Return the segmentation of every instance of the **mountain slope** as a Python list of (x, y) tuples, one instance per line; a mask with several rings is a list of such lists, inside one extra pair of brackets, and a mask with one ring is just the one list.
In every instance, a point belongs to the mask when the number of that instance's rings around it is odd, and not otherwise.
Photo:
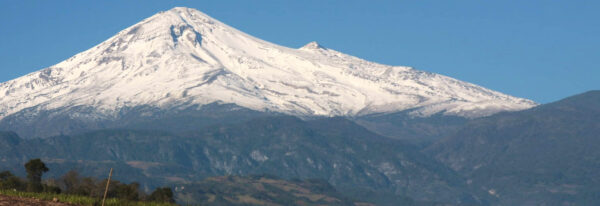
[(524, 111), (500, 114), (470, 122), (458, 133), (429, 147), (427, 151), (439, 160), (465, 176), (472, 184), (494, 193), (501, 200), (500, 205), (598, 205), (600, 201), (600, 176), (598, 172), (600, 168), (600, 111), (600, 91), (591, 91), (556, 102), (540, 106)]
[(124, 30), (102, 43), (49, 68), (0, 84), (0, 119), (12, 115), (33, 118), (46, 111), (45, 116), (68, 113), (68, 118), (90, 120), (113, 119), (118, 118), (122, 109), (145, 106), (169, 110), (183, 109), (211, 103), (230, 103), (258, 111), (271, 111), (301, 116), (350, 116), (401, 111), (414, 108), (413, 115), (426, 116), (441, 112), (448, 114), (470, 117), (485, 116), (499, 111), (527, 109), (535, 105), (532, 101), (513, 97), (441, 75), (416, 70), (408, 67), (388, 66), (370, 62), (323, 47), (313, 42), (299, 49), (291, 49), (260, 40), (226, 25), (194, 9), (175, 8), (148, 18)]
[(382, 196), (391, 196), (410, 197), (416, 200), (450, 202), (478, 202), (481, 194), (467, 189), (460, 176), (448, 168), (420, 153), (417, 148), (403, 142), (379, 136), (343, 118), (332, 118), (308, 121), (303, 121), (294, 117), (267, 117), (230, 125), (213, 126), (179, 135), (153, 131), (109, 130), (93, 132), (74, 136), (62, 136), (49, 138), (14, 141), (14, 135), (8, 134), (5, 139), (13, 150), (0, 151), (0, 158), (5, 161), (0, 165), (0, 169), (21, 168), (28, 158), (44, 157), (44, 161), (54, 168), (48, 175), (63, 174), (71, 168), (76, 167), (83, 175), (106, 176), (105, 168), (116, 167), (115, 178), (130, 181), (136, 181), (153, 185), (164, 185), (175, 182), (182, 183), (201, 180), (206, 177), (222, 175), (272, 174), (284, 178), (318, 178), (326, 180), (340, 191), (358, 197), (369, 198), (372, 193)]
[(378, 134), (395, 139), (401, 139), (417, 145), (426, 146), (450, 134), (454, 133), (464, 126), (469, 119), (464, 117), (439, 114), (432, 115), (428, 117), (415, 117), (410, 115), (411, 110), (384, 114), (365, 115), (353, 119), (355, 122), (368, 129)]

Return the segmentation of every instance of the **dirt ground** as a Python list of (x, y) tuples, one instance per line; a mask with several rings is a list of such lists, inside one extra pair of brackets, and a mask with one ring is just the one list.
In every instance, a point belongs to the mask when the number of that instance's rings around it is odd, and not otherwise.
[(77, 206), (73, 204), (62, 203), (49, 201), (47, 201), (30, 198), (15, 197), (11, 196), (0, 195), (0, 206)]

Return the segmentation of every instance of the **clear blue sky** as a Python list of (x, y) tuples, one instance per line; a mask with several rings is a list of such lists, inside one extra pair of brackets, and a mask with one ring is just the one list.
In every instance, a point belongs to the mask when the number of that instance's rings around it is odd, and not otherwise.
[(311, 41), (317, 41), (326, 47), (379, 63), (410, 66), (423, 70), (442, 74), (516, 96), (528, 98), (541, 103), (549, 102), (589, 90), (600, 89), (600, 1), (504, 1), (353, 1), (313, 0), (291, 1), (278, 0), (266, 1), (229, 1), (225, 0), (205, 1), (153, 1), (149, 0), (139, 1), (49, 1), (3, 0), (0, 5), (0, 83), (55, 64), (91, 47), (105, 40), (125, 28), (160, 11), (179, 6), (195, 8), (223, 22), (264, 40), (290, 47), (299, 47)]

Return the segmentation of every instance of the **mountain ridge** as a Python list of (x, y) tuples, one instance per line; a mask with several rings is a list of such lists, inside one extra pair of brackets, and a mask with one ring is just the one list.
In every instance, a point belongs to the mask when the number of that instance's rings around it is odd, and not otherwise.
[(161, 12), (125, 29), (107, 40), (54, 66), (0, 84), (0, 120), (30, 108), (26, 116), (35, 116), (37, 112), (53, 110), (64, 112), (72, 108), (85, 106), (95, 109), (84, 113), (73, 112), (72, 116), (103, 119), (118, 118), (120, 108), (148, 105), (166, 109), (190, 108), (212, 103), (233, 104), (259, 111), (271, 111), (300, 116), (357, 116), (376, 113), (385, 113), (413, 109), (414, 116), (427, 116), (437, 113), (470, 117), (486, 116), (501, 111), (526, 109), (536, 105), (533, 101), (510, 96), (441, 75), (417, 70), (409, 67), (391, 66), (370, 62), (323, 47), (314, 41), (299, 49), (287, 48), (258, 39), (224, 24), (195, 9), (177, 7), (168, 11)]

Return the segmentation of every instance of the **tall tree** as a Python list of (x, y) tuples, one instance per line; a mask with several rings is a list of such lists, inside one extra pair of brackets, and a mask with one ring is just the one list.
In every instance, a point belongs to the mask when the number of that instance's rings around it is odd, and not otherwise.
[(38, 158), (39, 159), (33, 159), (26, 163), (25, 166), (27, 174), (28, 183), (27, 188), (28, 191), (33, 192), (39, 192), (43, 191), (43, 187), (41, 183), (42, 179), (42, 175), (49, 170), (43, 162)]

